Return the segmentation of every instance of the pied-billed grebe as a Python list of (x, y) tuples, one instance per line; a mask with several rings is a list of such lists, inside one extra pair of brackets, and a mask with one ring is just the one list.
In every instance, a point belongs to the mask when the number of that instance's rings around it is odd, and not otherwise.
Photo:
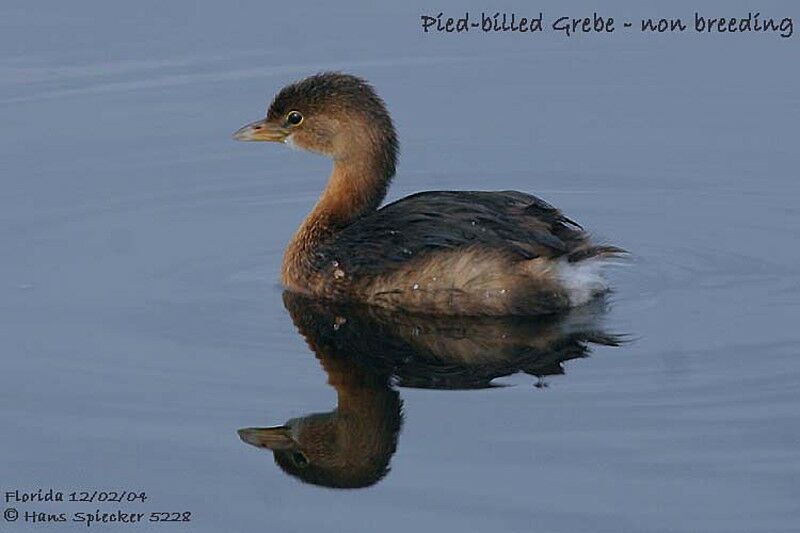
[(493, 386), (493, 380), (519, 372), (538, 378), (537, 387), (545, 386), (544, 377), (563, 373), (565, 361), (589, 356), (593, 345), (618, 346), (624, 339), (605, 331), (602, 325), (605, 308), (603, 298), (594, 299), (590, 304), (563, 314), (532, 317), (499, 317), (423, 316), (371, 306), (323, 301), (285, 290), (284, 304), (296, 326), (320, 362), (337, 394), (338, 408), (325, 413), (315, 413), (292, 419), (279, 426), (242, 428), (238, 433), (244, 442), (273, 452), (275, 461), (283, 471), (307, 483), (340, 488), (367, 487), (386, 476), (402, 425), (402, 401), (395, 386), (437, 389), (481, 389)]
[(282, 142), (330, 157), (334, 164), (326, 189), (289, 244), (283, 260), (282, 281), (290, 290), (336, 301), (355, 301), (414, 312), (457, 315), (525, 315), (557, 312), (585, 302), (608, 288), (595, 269), (602, 260), (624, 252), (616, 247), (593, 244), (581, 227), (543, 200), (521, 192), (432, 191), (415, 194), (378, 209), (395, 171), (398, 153), (397, 135), (384, 103), (367, 81), (344, 73), (320, 73), (284, 87), (274, 98), (264, 119), (244, 126), (233, 135), (236, 140)]

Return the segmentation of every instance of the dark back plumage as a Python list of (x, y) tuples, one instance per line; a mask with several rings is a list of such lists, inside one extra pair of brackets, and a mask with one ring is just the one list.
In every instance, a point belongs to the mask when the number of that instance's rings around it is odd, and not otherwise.
[(555, 258), (570, 254), (586, 244), (587, 235), (580, 227), (546, 202), (534, 196), (514, 191), (493, 192), (473, 191), (431, 191), (412, 195), (390, 204), (350, 225), (319, 249), (317, 257), (321, 260), (336, 261), (343, 269), (356, 275), (370, 276), (384, 273), (402, 265), (410, 259), (432, 251), (455, 250), (469, 246), (487, 247), (523, 260), (540, 257)]

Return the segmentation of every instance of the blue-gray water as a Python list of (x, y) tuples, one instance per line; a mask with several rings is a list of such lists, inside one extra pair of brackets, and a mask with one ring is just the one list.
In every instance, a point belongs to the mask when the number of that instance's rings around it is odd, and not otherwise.
[[(72, 512), (119, 508), (147, 511), (193, 511), (191, 524), (152, 526), (157, 531), (305, 531), (787, 532), (798, 530), (800, 475), (800, 227), (798, 39), (763, 34), (642, 36), (633, 31), (610, 36), (424, 35), (419, 28), (420, 14), (487, 10), (491, 5), (448, 1), (378, 8), (352, 2), (284, 3), (81, 2), (4, 3), (0, 10), (0, 251), (0, 428), (0, 489), (137, 489), (152, 497), (146, 504), (12, 504), (20, 511)], [(241, 443), (235, 431), (334, 408), (337, 400), (322, 368), (285, 311), (277, 279), (283, 247), (323, 187), (328, 161), (279, 146), (235, 143), (229, 133), (262, 114), (270, 96), (286, 82), (323, 69), (341, 69), (370, 78), (389, 105), (401, 136), (403, 156), (390, 199), (425, 189), (516, 189), (535, 193), (555, 204), (598, 236), (633, 251), (633, 263), (610, 272), (614, 292), (605, 326), (635, 339), (620, 348), (597, 346), (589, 358), (565, 362), (566, 375), (545, 378), (546, 388), (534, 388), (535, 378), (518, 374), (498, 380), (514, 386), (477, 391), (400, 389), (405, 418), (388, 476), (370, 488), (342, 492), (303, 484), (279, 471), (270, 454)], [(617, 17), (691, 16), (696, 8), (717, 15), (743, 16), (756, 7), (766, 16), (800, 16), (792, 2), (714, 2), (638, 7), (607, 3), (602, 11)], [(501, 9), (590, 16), (595, 3), (509, 3)], [(103, 531), (145, 530), (147, 526), (101, 525)], [(32, 524), (2, 522), (6, 530), (33, 530)]]

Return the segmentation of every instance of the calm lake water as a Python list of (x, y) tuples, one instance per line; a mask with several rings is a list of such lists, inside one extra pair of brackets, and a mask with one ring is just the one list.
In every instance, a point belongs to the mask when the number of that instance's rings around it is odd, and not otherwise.
[[(486, 9), (474, 2), (409, 3), (380, 10), (353, 2), (312, 4), (136, 2), (52, 2), (3, 4), (0, 8), (0, 250), (0, 399), (0, 490), (146, 490), (146, 503), (1, 503), (28, 512), (192, 512), (191, 524), (95, 525), (91, 530), (234, 531), (791, 532), (800, 524), (800, 267), (799, 38), (770, 35), (579, 35), (424, 35), (419, 15)], [(605, 303), (559, 323), (437, 322), (318, 307), (284, 297), (277, 281), (283, 247), (324, 186), (328, 161), (279, 146), (234, 143), (230, 132), (262, 115), (269, 99), (284, 83), (324, 69), (340, 69), (369, 78), (387, 101), (401, 135), (402, 159), (390, 199), (427, 189), (516, 189), (534, 193), (557, 205), (600, 238), (632, 250), (633, 261), (609, 272), (615, 291)], [(249, 429), (334, 410), (308, 423), (335, 425), (352, 439), (336, 443), (340, 467), (314, 473), (316, 482), (373, 484), (365, 489), (338, 490), (301, 482), (276, 465), (271, 452), (248, 445), (265, 435)], [(693, 16), (696, 5), (678, 2), (652, 10), (607, 2), (606, 14), (636, 21), (643, 16)], [(582, 2), (536, 7), (513, 1), (503, 9), (590, 17), (595, 4)], [(747, 16), (744, 3), (702, 2), (713, 16)], [(763, 16), (800, 16), (792, 2), (766, 2)], [(85, 523), (43, 525), (42, 530), (86, 529)], [(20, 520), (4, 530), (36, 529)], [(613, 347), (616, 334), (630, 341)]]

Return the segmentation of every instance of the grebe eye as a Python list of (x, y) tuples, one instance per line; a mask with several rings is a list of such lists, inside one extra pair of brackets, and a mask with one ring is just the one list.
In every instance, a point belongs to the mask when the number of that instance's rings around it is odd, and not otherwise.
[(294, 126), (298, 125), (302, 122), (304, 117), (300, 112), (296, 111), (290, 111), (287, 115), (286, 119), (289, 124)]
[(298, 467), (302, 468), (308, 465), (309, 462), (306, 456), (301, 452), (294, 452), (292, 455), (292, 460)]

